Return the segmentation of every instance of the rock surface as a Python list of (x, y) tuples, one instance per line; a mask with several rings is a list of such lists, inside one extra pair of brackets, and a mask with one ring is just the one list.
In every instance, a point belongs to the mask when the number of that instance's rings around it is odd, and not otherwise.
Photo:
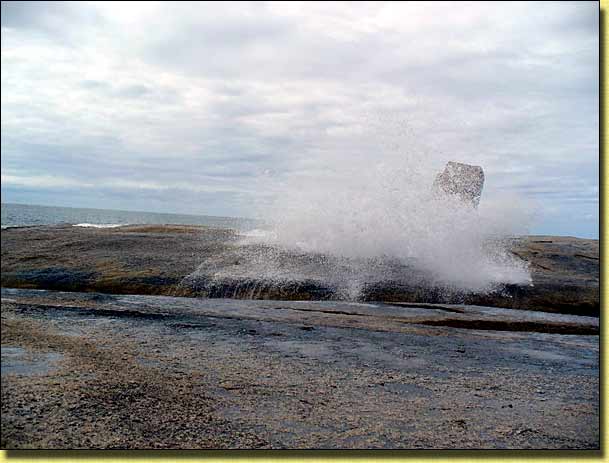
[(434, 188), (443, 194), (454, 195), (464, 202), (471, 203), (474, 207), (478, 206), (482, 193), (484, 182), (484, 173), (482, 167), (449, 161), (442, 173), (438, 174), (434, 182)]
[(254, 448), (599, 449), (599, 355), (598, 318), (458, 305), (404, 304), (393, 305), (338, 302), (256, 301), (54, 292), (22, 289), (2, 289), (2, 448)]
[(512, 253), (529, 262), (534, 286), (506, 286), (489, 294), (464, 294), (447, 288), (430, 285), (424, 275), (396, 262), (373, 263), (382, 266), (383, 280), (368, 280), (368, 267), (361, 268), (329, 256), (300, 254), (261, 245), (243, 244), (241, 236), (231, 230), (189, 226), (162, 226), (151, 225), (101, 229), (65, 226), (17, 228), (2, 230), (1, 281), (3, 287), (33, 288), (69, 291), (93, 291), (106, 293), (291, 300), (317, 300), (348, 299), (354, 281), (359, 281), (358, 296), (360, 300), (398, 302), (463, 303), (509, 308), (598, 316), (600, 308), (599, 279), (599, 241), (564, 237), (532, 236), (514, 239), (511, 244)]

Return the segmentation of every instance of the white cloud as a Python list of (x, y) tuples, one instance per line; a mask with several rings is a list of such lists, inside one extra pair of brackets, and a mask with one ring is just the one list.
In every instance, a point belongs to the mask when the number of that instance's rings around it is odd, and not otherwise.
[(3, 174), (1, 176), (1, 181), (3, 186), (19, 186), (39, 188), (89, 188), (95, 185), (91, 183), (83, 182), (71, 178), (54, 176), (47, 175), (27, 176), (7, 175)]

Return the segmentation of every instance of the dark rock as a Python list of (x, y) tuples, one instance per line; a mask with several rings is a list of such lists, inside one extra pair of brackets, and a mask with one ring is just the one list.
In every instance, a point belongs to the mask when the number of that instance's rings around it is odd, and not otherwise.
[[(91, 229), (60, 226), (2, 230), (1, 282), (3, 287), (49, 289), (67, 291), (93, 291), (110, 294), (141, 294), (200, 297), (290, 300), (333, 300), (345, 298), (340, 286), (350, 282), (339, 280), (350, 264), (333, 257), (290, 252), (259, 245), (240, 245), (236, 234), (229, 230), (200, 227), (151, 227), (137, 226), (135, 234), (128, 226), (117, 229)], [(369, 301), (406, 302), (452, 304), (464, 303), (498, 307), (598, 316), (600, 308), (599, 242), (595, 240), (561, 237), (532, 236), (515, 239), (507, 245), (513, 254), (529, 264), (534, 285), (505, 285), (490, 293), (464, 293), (450, 288), (431, 285), (420, 271), (399, 263), (383, 262), (383, 281), (369, 280), (362, 273), (360, 298)], [(269, 277), (268, 268), (272, 269), (282, 277)]]
[(54, 290), (70, 290), (74, 291), (85, 290), (91, 283), (95, 277), (95, 273), (81, 270), (59, 267), (47, 267), (43, 268), (33, 268), (14, 271), (2, 271), (2, 286), (12, 286), (12, 284), (25, 287), (41, 287)]

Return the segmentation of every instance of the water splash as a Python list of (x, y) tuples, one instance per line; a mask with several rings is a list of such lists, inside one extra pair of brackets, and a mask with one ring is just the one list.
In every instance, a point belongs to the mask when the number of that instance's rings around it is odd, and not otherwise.
[[(327, 276), (338, 286), (337, 291), (347, 299), (355, 299), (365, 286), (375, 282), (399, 279), (412, 282), (423, 277), (428, 285), (448, 288), (452, 291), (477, 292), (493, 291), (505, 284), (530, 284), (531, 278), (527, 265), (509, 252), (510, 237), (526, 229), (528, 215), (520, 199), (511, 197), (482, 198), (478, 209), (452, 196), (438, 196), (432, 187), (434, 179), (443, 166), (435, 160), (412, 156), (385, 157), (380, 162), (364, 164), (340, 157), (333, 158), (313, 175), (302, 173), (294, 175), (277, 190), (272, 206), (262, 211), (264, 219), (270, 225), (266, 234), (258, 231), (247, 239), (247, 243), (258, 243), (299, 253), (326, 255), (333, 259), (334, 265)], [(398, 266), (402, 273), (396, 277)], [(267, 269), (275, 264), (267, 262)], [(257, 270), (264, 274), (264, 267)]]

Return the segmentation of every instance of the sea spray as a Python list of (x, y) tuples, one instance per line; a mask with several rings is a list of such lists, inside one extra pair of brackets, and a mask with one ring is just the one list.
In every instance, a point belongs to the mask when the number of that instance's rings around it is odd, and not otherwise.
[[(418, 281), (427, 286), (445, 288), (450, 291), (485, 292), (496, 290), (506, 284), (530, 284), (531, 279), (527, 264), (509, 252), (510, 238), (525, 230), (529, 216), (521, 198), (503, 196), (483, 197), (478, 208), (449, 195), (438, 195), (433, 186), (434, 179), (443, 166), (437, 159), (412, 156), (383, 156), (380, 161), (363, 164), (360, 159), (351, 163), (347, 157), (335, 157), (325, 165), (321, 159), (316, 175), (294, 174), (277, 189), (272, 205), (264, 210), (262, 216), (269, 226), (266, 234), (258, 231), (246, 239), (249, 244), (257, 243), (297, 253), (328, 256), (327, 261), (332, 263), (325, 278), (334, 285), (338, 296), (347, 299), (357, 299), (365, 287), (380, 281), (404, 281), (412, 284)], [(257, 268), (262, 278), (267, 271), (277, 275), (276, 270), (270, 270), (277, 262), (269, 262)], [(323, 278), (317, 269), (312, 272), (315, 277)]]

